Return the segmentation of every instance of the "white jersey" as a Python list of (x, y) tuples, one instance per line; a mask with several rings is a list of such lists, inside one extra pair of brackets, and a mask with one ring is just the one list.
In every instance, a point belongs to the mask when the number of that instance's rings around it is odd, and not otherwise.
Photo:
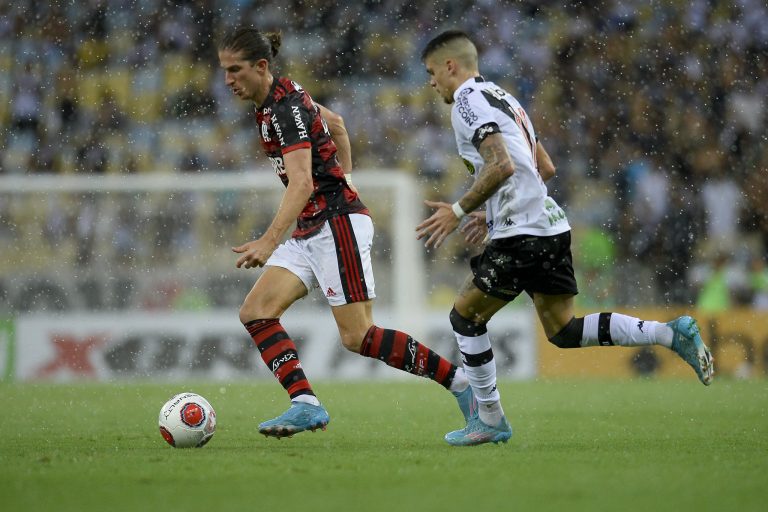
[(570, 227), (564, 212), (552, 198), (548, 197), (546, 187), (538, 171), (536, 160), (536, 138), (533, 126), (521, 105), (513, 96), (493, 83), (484, 81), (480, 76), (466, 81), (455, 91), (451, 117), (459, 154), (475, 178), (482, 172), (484, 163), (478, 149), (485, 138), (494, 133), (501, 133), (515, 168), (514, 172), (488, 200), (486, 216), (491, 240), (525, 234), (540, 236), (552, 236), (568, 231)]

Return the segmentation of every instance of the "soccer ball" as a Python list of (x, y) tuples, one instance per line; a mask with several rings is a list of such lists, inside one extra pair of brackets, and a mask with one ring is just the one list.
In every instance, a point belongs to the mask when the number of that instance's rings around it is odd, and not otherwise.
[(175, 395), (162, 406), (159, 415), (159, 427), (161, 435), (172, 446), (178, 448), (202, 447), (211, 439), (215, 432), (216, 424), (216, 418), (215, 411), (207, 400), (198, 394), (188, 392)]

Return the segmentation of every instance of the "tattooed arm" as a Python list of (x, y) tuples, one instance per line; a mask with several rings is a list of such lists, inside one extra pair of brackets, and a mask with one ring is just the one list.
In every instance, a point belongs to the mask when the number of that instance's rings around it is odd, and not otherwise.
[(468, 213), (473, 211), (483, 204), (500, 187), (502, 183), (514, 173), (514, 165), (508, 153), (503, 137), (499, 132), (487, 137), (480, 145), (479, 152), (484, 162), (482, 171), (472, 186), (459, 201), (459, 205)]
[[(514, 173), (514, 165), (508, 153), (503, 137), (499, 132), (490, 135), (480, 144), (479, 152), (484, 161), (483, 169), (472, 186), (462, 197), (458, 202), (464, 212), (472, 212), (480, 206), (498, 190), (502, 183)], [(418, 240), (430, 236), (424, 244), (428, 247), (439, 247), (448, 235), (458, 227), (460, 220), (454, 213), (451, 204), (441, 202), (425, 201), (426, 205), (437, 210), (416, 228)]]

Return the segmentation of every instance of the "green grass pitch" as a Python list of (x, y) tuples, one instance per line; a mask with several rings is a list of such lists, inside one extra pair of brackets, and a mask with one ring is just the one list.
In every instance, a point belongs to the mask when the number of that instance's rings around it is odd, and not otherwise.
[[(764, 380), (739, 381), (720, 379), (707, 389), (692, 378), (688, 380), (589, 380), (502, 382), (503, 404), (515, 432), (509, 444), (454, 449), (442, 441), (444, 432), (463, 426), (453, 397), (432, 382), (417, 380), (371, 383), (316, 382), (314, 388), (332, 415), (328, 430), (280, 440), (259, 436), (255, 425), (287, 408), (286, 396), (275, 382), (208, 384), (138, 384), (130, 383), (62, 385), (0, 384), (0, 508), (4, 511), (146, 511), (151, 510), (360, 511), (598, 511), (602, 510), (643, 511), (763, 511), (768, 503), (768, 383)], [(217, 412), (218, 428), (213, 440), (203, 449), (175, 450), (164, 443), (157, 429), (157, 414), (165, 399), (179, 391), (196, 391), (210, 400)]]

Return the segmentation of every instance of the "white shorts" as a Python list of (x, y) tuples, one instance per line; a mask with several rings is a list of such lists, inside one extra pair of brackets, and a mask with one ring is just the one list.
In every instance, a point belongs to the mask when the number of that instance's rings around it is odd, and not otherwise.
[(334, 217), (324, 223), (319, 233), (307, 239), (296, 239), (292, 238), (279, 246), (267, 261), (265, 265), (285, 268), (301, 279), (308, 291), (319, 287), (332, 307), (375, 298), (375, 286), (371, 258), (371, 249), (374, 230), (372, 220), (368, 215), (358, 214), (351, 214)]

